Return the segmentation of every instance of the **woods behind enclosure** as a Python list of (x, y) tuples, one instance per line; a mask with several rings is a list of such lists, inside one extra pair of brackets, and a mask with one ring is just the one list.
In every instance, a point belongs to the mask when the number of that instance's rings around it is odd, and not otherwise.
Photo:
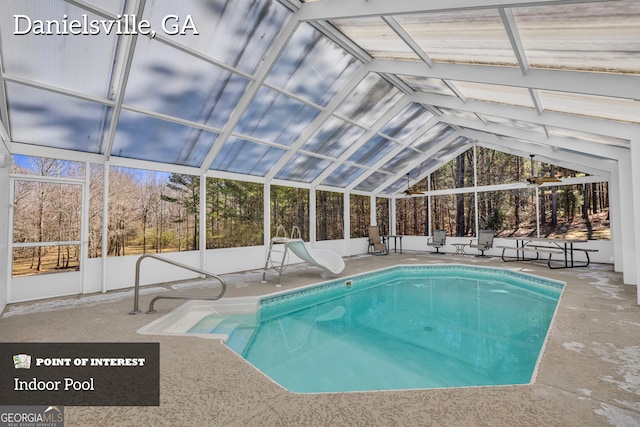
[[(585, 176), (578, 172), (549, 164), (539, 163), (525, 158), (484, 148), (477, 147), (478, 229), (494, 229), (497, 236), (534, 236), (537, 232), (537, 210), (540, 218), (540, 235), (544, 237), (571, 237), (589, 239), (610, 239), (608, 183), (604, 182), (572, 185), (563, 185), (535, 188), (502, 189), (498, 191), (482, 191), (484, 186), (526, 182), (526, 178), (533, 176), (561, 178)], [(399, 199), (397, 209), (397, 234), (422, 235), (430, 234), (428, 227), (430, 218), (431, 229), (446, 229), (449, 236), (473, 236), (475, 232), (475, 194), (468, 192), (431, 196), (431, 209), (425, 197)], [(469, 150), (431, 174), (431, 191), (474, 187), (473, 151)], [(428, 189), (426, 179), (411, 187), (415, 191), (424, 191)]]
[[(22, 275), (79, 269), (83, 194), (81, 185), (88, 181), (88, 258), (102, 256), (104, 170), (101, 165), (91, 164), (88, 172), (85, 164), (41, 158), (27, 158), (19, 166), (14, 164), (13, 243), (13, 275)], [(200, 248), (200, 177), (111, 167), (108, 176), (108, 215), (106, 252), (110, 256), (192, 250)], [(264, 241), (264, 188), (262, 184), (215, 178), (206, 178), (206, 249), (262, 245)], [(575, 185), (561, 185), (540, 190), (538, 205), (541, 235), (578, 237), (594, 239), (609, 238), (607, 182)], [(473, 192), (396, 199), (396, 233), (404, 235), (428, 235), (432, 229), (446, 229), (449, 236), (473, 236), (475, 232), (475, 197)], [(498, 236), (515, 235), (533, 235), (536, 231), (536, 188), (478, 192), (478, 227), (495, 229)], [(306, 189), (271, 185), (270, 190), (271, 236), (280, 224), (288, 231), (295, 225), (299, 227), (305, 240), (310, 240), (310, 191)], [(478, 147), (477, 186), (521, 182), (533, 173), (531, 160)], [(316, 240), (342, 239), (344, 235), (345, 198), (343, 193), (317, 190), (315, 194), (316, 218)], [(467, 151), (431, 174), (431, 190), (462, 189), (474, 186), (472, 151)], [(349, 198), (350, 238), (367, 237), (371, 197), (351, 194)], [(376, 198), (376, 219), (383, 233), (390, 232), (388, 199)], [(536, 172), (541, 176), (575, 176), (576, 172), (544, 164)], [(411, 188), (422, 191), (428, 190), (426, 178)]]

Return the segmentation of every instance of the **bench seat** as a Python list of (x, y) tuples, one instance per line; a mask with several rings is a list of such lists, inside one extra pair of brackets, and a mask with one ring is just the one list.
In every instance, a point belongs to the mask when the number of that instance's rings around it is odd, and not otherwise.
[[(566, 253), (563, 249), (542, 245), (527, 245), (523, 247), (518, 247), (502, 245), (497, 245), (496, 248), (502, 249), (502, 260), (506, 262), (513, 261), (534, 261), (540, 259), (540, 254), (543, 253), (549, 254), (547, 261), (547, 263), (550, 268), (560, 268), (552, 266), (552, 254), (561, 254), (565, 256), (565, 266), (566, 268), (568, 250)], [(586, 263), (578, 266), (588, 266), (590, 263), (589, 252), (598, 252), (598, 249), (578, 248), (573, 247), (573, 251), (580, 251), (584, 253), (586, 257)], [(510, 250), (523, 253), (521, 258), (519, 253), (517, 256), (506, 257), (505, 254), (506, 250)], [(524, 252), (536, 252), (536, 258), (525, 258)], [(573, 257), (571, 257), (571, 266), (574, 266), (573, 261)]]

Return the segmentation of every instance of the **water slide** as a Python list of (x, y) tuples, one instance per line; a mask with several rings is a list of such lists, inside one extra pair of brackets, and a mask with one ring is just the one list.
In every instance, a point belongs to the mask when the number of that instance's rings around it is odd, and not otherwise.
[(297, 257), (310, 264), (318, 267), (323, 270), (324, 275), (331, 277), (339, 274), (345, 269), (345, 263), (341, 256), (331, 251), (322, 249), (314, 249), (308, 248), (302, 239), (287, 239), (286, 243), (288, 247)]

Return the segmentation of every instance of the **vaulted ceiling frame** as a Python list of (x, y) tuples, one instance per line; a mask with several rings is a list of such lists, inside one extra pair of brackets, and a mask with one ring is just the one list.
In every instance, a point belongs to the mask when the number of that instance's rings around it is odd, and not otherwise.
[(498, 8), (498, 11), (501, 18), (514, 53), (515, 55), (521, 71), (524, 76), (529, 72), (529, 64), (521, 38), (518, 32), (514, 17), (511, 9), (503, 8)]
[(600, 0), (459, 0), (455, 1), (445, 0), (396, 0), (392, 1), (380, 0), (324, 0), (302, 4), (300, 10), (300, 20), (321, 20), (386, 15), (394, 15), (414, 13), (440, 12), (504, 7), (509, 8), (524, 6), (549, 5), (594, 2)]
[[(2, 61), (2, 55), (0, 55), (0, 135), (8, 152), (9, 148), (10, 140), (9, 136), (10, 134), (10, 124), (8, 112), (8, 102), (6, 94), (6, 88), (4, 80), (4, 67)], [(0, 52), (1, 50), (1, 38), (0, 40)]]
[[(429, 8), (429, 10), (450, 10), (454, 9), (458, 10), (479, 8), (488, 7), (498, 7), (495, 1), (491, 2), (481, 1), (469, 0), (458, 2), (452, 6), (445, 1), (440, 1), (433, 5), (431, 1), (429, 5), (424, 5), (425, 2), (400, 0), (400, 3), (407, 6), (414, 5), (410, 7), (420, 8), (422, 10), (425, 8)], [(576, 1), (567, 1), (561, 2), (555, 1), (551, 2), (547, 2), (537, 1), (539, 2), (533, 1), (522, 1), (500, 2), (500, 5), (503, 6), (507, 3), (512, 7), (516, 7), (520, 5), (529, 5), (532, 3), (538, 4), (549, 3), (555, 4), (568, 3), (576, 3)], [(90, 99), (92, 100), (100, 102), (106, 105), (114, 105), (114, 102), (112, 101), (101, 99)], [(71, 0), (67, 0), (69, 3), (74, 4), (82, 5), (82, 7), (89, 6), (83, 2)], [(367, 7), (371, 6), (376, 7), (385, 7), (385, 5), (379, 5), (374, 1), (372, 6), (371, 1), (367, 2)], [(359, 4), (361, 9), (363, 7), (361, 2), (357, 1), (351, 1), (347, 0), (346, 3), (353, 4)], [(69, 91), (62, 91), (58, 88), (53, 90), (69, 95), (70, 93)], [(548, 124), (544, 124), (546, 133), (549, 137)], [(309, 4), (302, 5), (300, 9), (305, 9), (307, 5), (311, 5), (311, 3), (307, 3)], [(545, 112), (542, 116), (550, 117), (549, 112)], [(130, 109), (126, 106), (121, 104), (121, 108)], [(166, 119), (180, 120), (175, 118), (171, 118), (167, 116)], [(539, 112), (543, 110), (541, 106), (538, 108), (537, 106)], [(563, 113), (551, 113), (558, 115), (563, 115)], [(394, 5), (390, 7), (395, 10), (395, 1)], [(370, 11), (367, 10), (359, 13), (366, 13)], [(88, 97), (82, 96), (80, 97), (85, 99)], [(506, 107), (509, 108), (520, 108), (518, 107)], [(553, 126), (566, 127), (559, 125), (555, 125)], [(575, 130), (584, 130), (584, 128), (577, 129)], [(476, 103), (476, 101), (469, 101), (472, 103)], [(324, 0), (330, 2), (332, 0)], [(193, 123), (188, 125), (193, 126)], [(596, 133), (603, 133), (601, 132), (593, 132)], [(95, 6), (91, 8), (96, 9)], [(393, 19), (391, 15), (388, 16)], [(433, 107), (432, 111), (436, 109)], [(107, 16), (111, 16), (108, 13)], [(429, 104), (427, 107), (431, 107)], [(485, 112), (484, 110), (479, 112)], [(588, 120), (592, 120), (590, 117)], [(452, 124), (456, 124), (453, 121)], [(623, 131), (618, 133), (624, 133)], [(318, 185), (317, 181), (315, 184)], [(437, 9), (439, 7), (442, 9)], [(48, 88), (53, 89), (53, 87)], [(73, 97), (73, 92), (71, 94)], [(159, 117), (163, 115), (158, 115)], [(188, 122), (183, 122), (186, 124)], [(344, 1), (339, 2), (343, 3)], [(133, 107), (130, 108), (133, 110)], [(325, 5), (328, 3), (324, 3)], [(38, 86), (42, 87), (41, 85)]]
[[(581, 168), (589, 168), (594, 171), (610, 170), (609, 167), (603, 168), (602, 165), (609, 164), (608, 161), (614, 162), (618, 160), (614, 157), (606, 157), (584, 154), (575, 148), (557, 149), (550, 145), (534, 141), (528, 142), (520, 140), (515, 144), (507, 138), (512, 136), (507, 134), (505, 139), (493, 132), (488, 132), (468, 129), (460, 130), (461, 135), (476, 139), (479, 145), (482, 141), (502, 147), (501, 151), (509, 153), (516, 153), (525, 157), (531, 154), (546, 156), (548, 163), (560, 162), (564, 162), (563, 166), (578, 170), (582, 170)], [(584, 170), (585, 173), (590, 171)]]
[[(579, 154), (575, 153), (564, 153), (567, 158), (561, 157), (556, 157), (553, 150), (546, 149), (539, 147), (527, 147), (535, 150), (536, 159), (542, 162), (588, 174), (597, 178), (601, 181), (608, 181), (611, 176), (612, 168), (616, 167), (617, 162), (610, 160), (596, 162), (592, 159), (581, 159)], [(497, 151), (507, 153), (521, 157), (526, 158), (533, 153), (526, 150), (527, 146), (518, 147), (509, 145), (507, 141), (494, 140), (493, 142), (488, 141), (489, 138), (480, 138), (478, 141), (478, 146)]]
[[(323, 171), (312, 183), (312, 185), (317, 186), (327, 178), (331, 174), (342, 165), (347, 163), (348, 159), (368, 141), (381, 129), (410, 103), (407, 97), (403, 96), (400, 100), (380, 117), (375, 123), (335, 160), (333, 164)], [(368, 169), (368, 167), (364, 165), (354, 164), (355, 166)]]
[[(530, 69), (529, 62), (526, 56), (526, 52), (522, 43), (522, 40), (520, 35), (511, 9), (499, 8), (498, 10), (509, 39), (511, 45), (523, 75), (527, 75)], [(540, 115), (543, 111), (542, 104), (536, 89), (528, 88), (529, 95), (536, 110)], [(548, 136), (550, 136), (549, 129), (544, 129)]]
[[(414, 169), (423, 162), (431, 157), (438, 152), (441, 148), (446, 146), (460, 136), (455, 131), (452, 134), (448, 135), (440, 141), (439, 141), (434, 145), (430, 147), (425, 151), (421, 151), (420, 154), (416, 156), (416, 158), (394, 174), (394, 178), (377, 187), (372, 193), (377, 194), (381, 193), (396, 181), (406, 176), (407, 173)], [(414, 181), (412, 185), (418, 182), (422, 179), (420, 174)], [(462, 151), (466, 151), (469, 147), (463, 147)]]
[(162, 113), (160, 113), (132, 105), (122, 104), (120, 109), (159, 119), (165, 121), (180, 124), (194, 128), (217, 133), (221, 133), (221, 128), (190, 120)]
[[(133, 61), (133, 57), (139, 35), (134, 34), (124, 39), (125, 46), (123, 50), (124, 54), (124, 62), (122, 66), (122, 71), (114, 88), (115, 97), (114, 98), (115, 104), (112, 112), (108, 131), (105, 139), (101, 142), (102, 151), (106, 159), (109, 159), (115, 138), (115, 135), (129, 78), (129, 75)], [(142, 16), (144, 9), (146, 0), (139, 0), (137, 4), (131, 4), (127, 12), (138, 16)]]
[(324, 123), (349, 95), (369, 73), (368, 66), (365, 64), (351, 76), (349, 80), (331, 100), (327, 105), (300, 135), (285, 154), (281, 156), (266, 176), (267, 180), (273, 179), (291, 159), (295, 156), (298, 151), (309, 139)]
[(522, 121), (586, 132), (629, 140), (637, 125), (610, 120), (550, 111), (546, 110), (541, 115), (531, 108), (502, 104), (471, 100), (463, 102), (454, 97), (450, 96), (421, 93), (417, 93), (411, 96), (415, 102), (433, 106), (495, 116)]
[(431, 59), (428, 55), (420, 46), (402, 27), (392, 16), (381, 16), (381, 19), (403, 40), (414, 52), (425, 63), (429, 66), (432, 66), (433, 63)]
[(255, 73), (252, 81), (251, 81), (233, 110), (223, 128), (212, 147), (207, 154), (201, 166), (201, 172), (206, 173), (226, 142), (229, 138), (233, 130), (239, 122), (257, 93), (286, 46), (291, 37), (298, 27), (299, 20), (294, 12), (287, 20), (272, 43)]
[[(377, 172), (382, 166), (393, 158), (404, 149), (409, 147), (412, 144), (420, 137), (435, 125), (439, 121), (437, 117), (433, 117), (402, 141), (396, 141), (399, 144), (382, 158), (369, 168), (369, 170), (362, 174), (346, 187), (347, 191), (354, 189), (358, 185), (375, 172)], [(390, 180), (395, 179), (396, 175), (394, 173), (387, 182), (387, 186)]]
[(446, 86), (463, 102), (466, 102), (467, 100), (466, 96), (464, 95), (456, 85), (456, 84), (448, 79), (441, 79)]
[(83, 9), (96, 15), (100, 16), (109, 20), (117, 20), (117, 16), (105, 10), (84, 1), (76, 0), (64, 0), (65, 2), (75, 6)]
[(2, 143), (0, 146), (0, 153), (10, 153), (11, 151), (11, 140), (9, 136), (9, 134), (4, 125), (1, 121), (0, 123), (0, 140)]
[[(415, 183), (423, 180), (449, 162), (470, 149), (472, 145), (465, 145), (467, 146), (462, 146), (453, 151), (448, 153), (433, 166), (427, 169), (416, 176)], [(461, 135), (457, 135), (458, 137)]]
[(52, 147), (35, 145), (31, 144), (14, 141), (12, 141), (11, 148), (11, 153), (15, 155), (20, 155), (38, 157), (45, 157), (57, 159), (62, 159), (71, 161), (101, 163), (105, 160), (103, 154), (85, 152)]
[(498, 135), (505, 135), (525, 141), (530, 141), (540, 144), (568, 150), (580, 151), (597, 157), (619, 159), (625, 156), (628, 156), (629, 150), (625, 148), (613, 146), (595, 142), (583, 141), (555, 136), (549, 138), (529, 131), (508, 126), (493, 124), (484, 125), (480, 127), (475, 123), (463, 118), (452, 118), (448, 121), (461, 127), (470, 128), (487, 133), (492, 133)]
[(106, 98), (85, 94), (69, 89), (40, 82), (37, 82), (33, 80), (20, 77), (5, 73), (1, 79), (6, 82), (16, 83), (25, 86), (47, 91), (58, 94), (71, 97), (78, 99), (98, 103), (107, 106), (115, 106), (115, 101)]
[(561, 92), (566, 92), (634, 100), (640, 99), (640, 76), (629, 74), (622, 74), (574, 71), (570, 70), (530, 69), (526, 75), (522, 74), (519, 68), (493, 65), (492, 66), (469, 64), (455, 64), (439, 62), (430, 67), (423, 63), (414, 61), (375, 59), (370, 63), (372, 72), (399, 74), (448, 80), (456, 80), (502, 86), (511, 86)]

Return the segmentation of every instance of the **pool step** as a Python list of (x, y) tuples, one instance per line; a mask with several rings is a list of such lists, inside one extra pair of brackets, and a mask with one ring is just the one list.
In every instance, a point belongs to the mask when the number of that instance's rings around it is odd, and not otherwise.
[(224, 316), (212, 316), (210, 315), (202, 319), (195, 325), (189, 330), (189, 333), (212, 333), (216, 329), (218, 325), (224, 322), (225, 320)]
[(239, 355), (243, 355), (255, 332), (257, 328), (251, 327), (242, 326), (235, 329), (226, 342), (226, 345)]
[(222, 318), (215, 322), (211, 322), (212, 327), (208, 330), (201, 332), (213, 334), (227, 335), (226, 345), (237, 353), (241, 355), (252, 337), (256, 328), (245, 323), (232, 319), (226, 319)]

